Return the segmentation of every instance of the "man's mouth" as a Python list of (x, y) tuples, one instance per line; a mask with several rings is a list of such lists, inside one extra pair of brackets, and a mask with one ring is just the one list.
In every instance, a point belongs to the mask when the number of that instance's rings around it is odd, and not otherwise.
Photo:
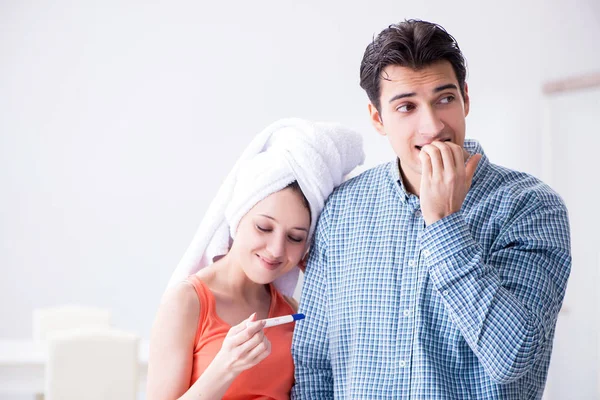
[[(426, 144), (427, 145), (432, 143), (428, 143), (420, 145), (415, 145), (415, 148), (419, 150), (420, 151), (422, 150), (422, 146), (423, 148)], [(440, 139), (442, 140), (438, 140), (441, 142), (451, 142), (451, 139)]]

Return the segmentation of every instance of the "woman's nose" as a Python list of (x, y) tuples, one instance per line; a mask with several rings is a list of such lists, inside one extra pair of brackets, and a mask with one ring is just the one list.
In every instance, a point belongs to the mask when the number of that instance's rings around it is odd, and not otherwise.
[(282, 257), (285, 253), (285, 238), (281, 235), (273, 235), (270, 239), (267, 245), (267, 250), (273, 258), (278, 259)]

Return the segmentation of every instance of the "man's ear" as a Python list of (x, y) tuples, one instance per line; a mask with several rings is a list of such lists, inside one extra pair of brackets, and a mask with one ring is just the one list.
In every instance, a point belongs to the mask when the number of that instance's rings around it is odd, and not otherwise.
[(468, 92), (468, 85), (465, 81), (464, 86), (464, 110), (465, 118), (468, 114), (470, 109), (470, 98)]
[(372, 103), (368, 103), (368, 110), (370, 115), (370, 119), (372, 124), (377, 131), (377, 132), (383, 136), (386, 136), (386, 132), (385, 132), (380, 112), (377, 109)]

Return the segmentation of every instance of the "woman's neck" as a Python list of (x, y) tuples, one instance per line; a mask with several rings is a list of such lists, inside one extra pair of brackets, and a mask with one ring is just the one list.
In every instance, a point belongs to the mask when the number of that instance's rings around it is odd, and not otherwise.
[(229, 293), (250, 303), (262, 298), (268, 289), (266, 285), (257, 283), (250, 280), (239, 263), (230, 252), (212, 265), (215, 273), (213, 282), (224, 292)]

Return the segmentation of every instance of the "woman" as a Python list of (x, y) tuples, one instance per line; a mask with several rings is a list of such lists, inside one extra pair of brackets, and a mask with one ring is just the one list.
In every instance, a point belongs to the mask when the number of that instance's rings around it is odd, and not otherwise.
[(293, 364), (290, 351), (294, 323), (265, 328), (263, 319), (293, 314), (296, 306), (285, 296), (291, 296), (297, 283), (298, 267), (307, 253), (311, 235), (326, 198), (348, 173), (364, 160), (360, 135), (336, 125), (313, 123), (296, 118), (277, 122), (258, 135), (250, 144), (227, 178), (209, 209), (191, 245), (176, 270), (159, 308), (152, 332), (148, 376), (147, 399), (195, 398), (214, 399), (288, 398), (293, 382)]

